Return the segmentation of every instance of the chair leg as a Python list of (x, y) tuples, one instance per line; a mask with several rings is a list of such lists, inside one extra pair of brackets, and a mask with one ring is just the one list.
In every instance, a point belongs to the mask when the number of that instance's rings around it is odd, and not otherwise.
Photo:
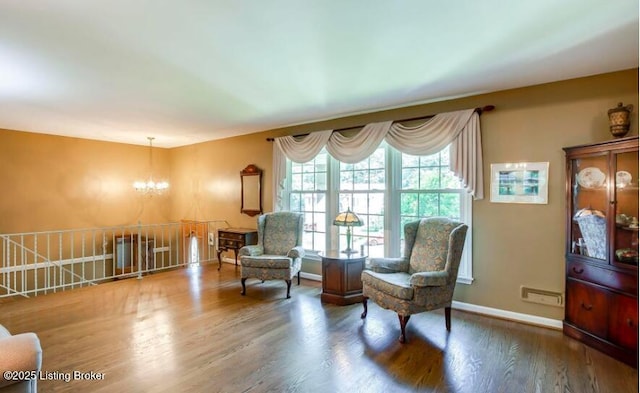
[(367, 307), (367, 303), (368, 297), (364, 296), (363, 297), (363, 304), (364, 310), (362, 314), (361, 313), (361, 318), (364, 319), (366, 318), (368, 310)]
[(292, 296), (290, 296), (290, 291), (292, 280), (288, 279), (290, 280), (285, 280), (287, 284), (287, 294), (286, 298), (288, 299)]
[(445, 307), (445, 322), (447, 331), (450, 331), (451, 329), (451, 307)]
[(407, 322), (409, 321), (410, 315), (404, 316), (398, 314), (401, 330), (401, 336), (399, 337), (399, 341), (400, 343), (404, 343), (406, 342), (406, 338), (405, 329)]
[(245, 284), (246, 278), (242, 278), (241, 281), (242, 286), (242, 290), (241, 295), (246, 295), (246, 289)]
[(297, 284), (300, 285), (300, 270), (297, 275)]

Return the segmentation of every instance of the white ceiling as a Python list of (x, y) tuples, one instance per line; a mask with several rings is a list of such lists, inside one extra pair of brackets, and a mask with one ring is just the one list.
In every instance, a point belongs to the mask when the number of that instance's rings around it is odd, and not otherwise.
[(146, 145), (148, 136), (155, 136), (154, 146), (174, 147), (285, 126), (410, 105), (638, 67), (638, 0), (546, 0), (524, 1), (503, 0), (411, 1), (366, 0), (88, 0), (0, 0), (0, 128)]

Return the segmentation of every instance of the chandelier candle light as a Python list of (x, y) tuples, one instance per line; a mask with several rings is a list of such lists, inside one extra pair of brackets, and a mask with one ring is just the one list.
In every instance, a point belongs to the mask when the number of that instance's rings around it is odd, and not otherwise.
[[(136, 181), (133, 185), (136, 191), (142, 194), (160, 194), (169, 188), (169, 183), (166, 181), (161, 181), (155, 182), (151, 173), (148, 179), (145, 181)], [(152, 141), (156, 138), (152, 137), (148, 137), (149, 143), (149, 166), (152, 174), (153, 165), (152, 167)]]
[(352, 238), (351, 227), (356, 226), (363, 226), (363, 223), (358, 216), (347, 208), (347, 211), (339, 213), (338, 215), (334, 220), (333, 224), (337, 226), (346, 226), (347, 230), (346, 234), (347, 248), (341, 252), (348, 254), (351, 254), (357, 252), (354, 250), (352, 250)]

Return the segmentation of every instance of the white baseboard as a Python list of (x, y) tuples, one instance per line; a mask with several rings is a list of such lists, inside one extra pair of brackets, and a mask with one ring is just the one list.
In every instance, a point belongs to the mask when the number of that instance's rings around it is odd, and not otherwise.
[(489, 316), (504, 319), (550, 328), (558, 330), (562, 330), (562, 321), (553, 319), (498, 309), (455, 301), (452, 301), (452, 308), (460, 310)]

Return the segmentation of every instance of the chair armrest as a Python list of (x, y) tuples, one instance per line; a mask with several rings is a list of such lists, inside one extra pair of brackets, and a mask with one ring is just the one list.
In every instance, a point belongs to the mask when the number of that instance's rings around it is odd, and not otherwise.
[(365, 265), (365, 269), (380, 273), (407, 272), (409, 264), (406, 258), (370, 258)]
[(410, 278), (410, 284), (413, 286), (425, 287), (442, 286), (446, 285), (449, 277), (449, 273), (444, 270), (440, 271), (424, 272), (414, 273)]
[(301, 246), (297, 246), (293, 248), (288, 252), (287, 256), (291, 258), (301, 258), (305, 256), (305, 252), (303, 247)]
[(263, 255), (264, 253), (264, 249), (262, 246), (258, 245), (249, 245), (241, 248), (238, 253), (238, 256), (254, 256)]
[[(35, 333), (24, 333), (11, 336), (0, 338), (0, 371), (39, 371), (42, 363), (42, 351), (39, 339)], [(17, 381), (8, 381), (3, 378), (0, 379), (0, 387), (6, 386), (14, 383)]]

